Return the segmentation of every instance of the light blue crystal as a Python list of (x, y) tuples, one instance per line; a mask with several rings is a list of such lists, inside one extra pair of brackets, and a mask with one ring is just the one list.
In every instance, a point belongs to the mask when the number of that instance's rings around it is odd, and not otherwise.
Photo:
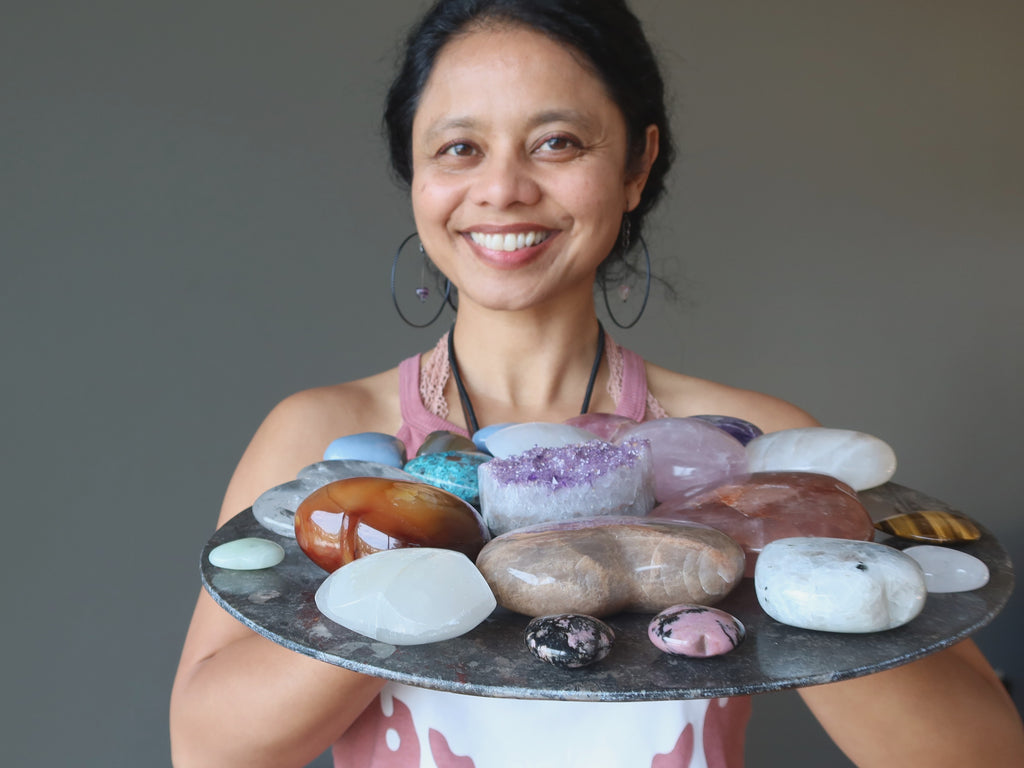
[(257, 538), (245, 538), (223, 543), (209, 552), (209, 562), (216, 567), (234, 570), (257, 570), (271, 567), (279, 563), (284, 559), (285, 553), (284, 549), (276, 543), (268, 540)]
[(331, 442), (323, 456), (323, 460), (357, 460), (374, 462), (401, 468), (406, 461), (406, 450), (404, 444), (392, 435), (375, 432), (365, 432), (341, 437)]

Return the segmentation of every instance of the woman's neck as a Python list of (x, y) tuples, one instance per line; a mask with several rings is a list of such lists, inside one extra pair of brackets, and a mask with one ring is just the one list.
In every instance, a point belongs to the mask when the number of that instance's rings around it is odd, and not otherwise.
[[(580, 412), (597, 351), (599, 326), (592, 305), (588, 312), (566, 313), (544, 317), (534, 313), (476, 311), (467, 304), (460, 308), (454, 329), (453, 344), (459, 372), (480, 426), (508, 421), (561, 421)], [(598, 371), (590, 411), (606, 408), (607, 364), (602, 364)], [(459, 394), (452, 376), (445, 391), (451, 417), (463, 415)]]

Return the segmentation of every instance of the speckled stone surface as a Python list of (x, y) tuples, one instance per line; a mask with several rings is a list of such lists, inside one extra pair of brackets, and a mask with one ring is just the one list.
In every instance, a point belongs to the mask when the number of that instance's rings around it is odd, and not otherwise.
[[(403, 683), (458, 693), (511, 698), (601, 701), (667, 700), (742, 695), (837, 681), (895, 667), (948, 646), (988, 624), (1004, 606), (1012, 589), (1013, 571), (1007, 554), (990, 534), (960, 548), (989, 565), (991, 582), (977, 591), (930, 596), (921, 615), (903, 627), (872, 635), (845, 635), (797, 629), (771, 620), (759, 607), (748, 579), (716, 606), (736, 616), (747, 628), (747, 639), (726, 657), (707, 659), (689, 659), (670, 656), (656, 649), (646, 636), (650, 614), (618, 614), (605, 620), (618, 637), (612, 653), (602, 663), (580, 670), (564, 670), (537, 662), (523, 646), (523, 634), (529, 618), (498, 609), (476, 629), (458, 638), (422, 646), (396, 646), (367, 639), (324, 618), (315, 605), (314, 593), (326, 575), (303, 555), (294, 540), (276, 538), (286, 550), (285, 560), (274, 568), (250, 572), (228, 571), (209, 566), (205, 557), (213, 546), (238, 537), (268, 535), (247, 510), (228, 522), (209, 541), (201, 559), (203, 583), (219, 604), (254, 630), (288, 648), (329, 663)], [(885, 490), (904, 499), (917, 493), (901, 486), (884, 487), (872, 498), (878, 505), (886, 502)]]

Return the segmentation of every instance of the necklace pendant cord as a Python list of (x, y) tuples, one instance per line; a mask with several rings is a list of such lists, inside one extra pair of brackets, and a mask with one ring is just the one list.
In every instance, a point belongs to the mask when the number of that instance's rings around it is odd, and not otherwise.
[[(480, 427), (468, 393), (465, 388), (460, 373), (454, 350), (454, 323), (448, 335), (448, 354), (451, 371), (456, 385), (465, 419), (471, 436), (478, 432)], [(598, 322), (599, 331), (596, 351), (580, 412), (580, 415), (586, 414), (589, 409), (598, 372), (604, 355), (605, 345), (605, 332), (599, 320)]]

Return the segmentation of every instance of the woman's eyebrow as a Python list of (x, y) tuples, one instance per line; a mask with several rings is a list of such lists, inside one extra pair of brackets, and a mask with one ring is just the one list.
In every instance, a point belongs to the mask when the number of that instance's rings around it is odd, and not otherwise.
[[(525, 124), (531, 129), (545, 124), (562, 122), (574, 124), (584, 128), (590, 127), (592, 120), (586, 113), (572, 109), (551, 109), (539, 112), (529, 118)], [(469, 130), (478, 129), (485, 121), (469, 116), (455, 116), (444, 118), (429, 126), (424, 135), (427, 140), (431, 141), (440, 135), (450, 131)]]

